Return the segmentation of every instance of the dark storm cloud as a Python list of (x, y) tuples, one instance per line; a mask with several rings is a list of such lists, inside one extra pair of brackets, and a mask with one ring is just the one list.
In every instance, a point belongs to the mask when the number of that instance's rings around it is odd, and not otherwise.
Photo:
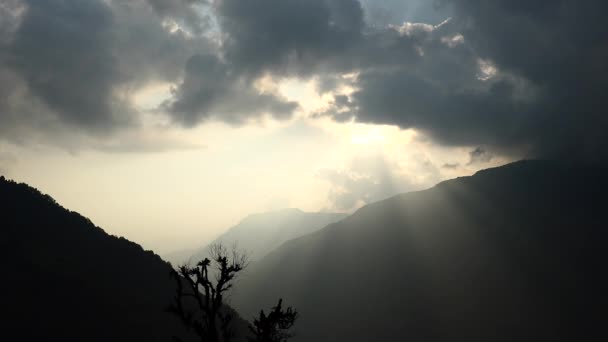
[(476, 147), (475, 149), (469, 152), (469, 157), (470, 157), (469, 161), (467, 165), (471, 165), (481, 163), (486, 163), (490, 162), (493, 158), (492, 154), (481, 147)]
[(185, 39), (183, 34), (167, 32), (154, 12), (145, 2), (132, 1), (104, 1), (29, 1), (11, 0), (0, 3), (0, 138), (23, 144), (30, 142), (49, 143), (72, 149), (83, 144), (82, 133), (98, 136), (111, 134), (123, 128), (133, 129), (137, 123), (137, 113), (128, 98), (132, 90), (153, 80), (173, 80), (181, 74), (185, 61), (196, 49), (191, 46), (205, 47), (203, 39)]
[(519, 123), (524, 136), (522, 140), (533, 145), (536, 153), (548, 156), (579, 156), (586, 159), (607, 159), (608, 137), (605, 133), (608, 122), (605, 112), (604, 92), (608, 85), (608, 28), (606, 21), (608, 2), (599, 0), (569, 1), (550, 1), (496, 0), (479, 3), (457, 0), (455, 6), (465, 36), (471, 45), (482, 57), (491, 59), (503, 70), (526, 79), (541, 90), (541, 95), (527, 109), (532, 119)]
[(105, 127), (113, 124), (115, 120), (112, 114), (112, 87), (119, 77), (114, 58), (108, 47), (112, 43), (111, 30), (113, 23), (113, 17), (109, 8), (102, 3), (91, 1), (66, 2), (44, 1), (29, 1), (27, 10), (9, 48), (9, 63), (25, 79), (32, 94), (42, 99), (65, 121), (85, 126)]
[[(510, 140), (518, 138), (519, 124), (522, 120), (535, 120), (527, 113), (536, 93), (534, 85), (525, 80), (511, 75), (499, 74), (490, 61), (484, 62), (467, 43), (466, 37), (460, 34), (458, 25), (450, 20), (439, 25), (407, 24), (398, 29), (401, 35), (396, 46), (406, 46), (411, 51), (416, 51), (417, 55), (401, 59), (400, 63), (385, 58), (383, 63), (370, 63), (360, 71), (357, 84), (358, 90), (351, 95), (351, 109), (358, 120), (365, 122), (392, 124), (405, 128), (415, 128), (425, 132), (441, 143), (452, 145), (473, 145), (481, 143), (508, 147)], [(483, 62), (488, 64), (482, 70)], [(408, 56), (405, 51), (400, 55)]]
[(19, 13), (21, 5), (20, 0), (4, 0), (0, 5), (0, 45), (3, 49), (0, 49), (0, 56), (4, 55), (6, 47), (10, 41), (14, 32), (18, 26), (17, 14)]
[[(360, 4), (355, 1), (278, 1), (264, 0), (244, 2), (224, 0), (219, 2), (218, 11), (227, 37), (226, 56), (235, 67), (253, 74), (265, 71), (273, 73), (322, 74), (319, 90), (326, 92), (335, 84), (332, 73), (359, 71), (357, 90), (348, 100), (338, 97), (336, 106), (349, 105), (349, 112), (330, 110), (324, 114), (334, 114), (337, 120), (354, 116), (361, 122), (392, 124), (424, 131), (437, 141), (450, 145), (484, 145), (497, 152), (529, 157), (563, 157), (604, 160), (608, 155), (608, 136), (604, 132), (608, 120), (603, 113), (603, 92), (606, 87), (608, 48), (604, 17), (608, 4), (603, 1), (516, 1), (498, 0), (479, 2), (460, 0), (435, 2), (440, 10), (450, 9), (452, 19), (444, 23), (412, 24), (383, 28), (365, 26)], [(339, 13), (330, 5), (339, 3), (344, 8)], [(410, 2), (408, 6), (414, 8), (421, 3)], [(335, 13), (343, 16), (334, 22)]]
[(369, 70), (361, 74), (359, 83), (360, 89), (352, 95), (356, 109), (357, 117), (360, 121), (397, 125), (404, 128), (413, 127), (424, 131), (440, 142), (452, 145), (472, 145), (482, 142), (500, 145), (509, 137), (519, 135), (518, 127), (514, 127), (519, 121), (534, 118), (524, 117), (527, 113), (521, 110), (531, 101), (526, 99), (516, 99), (517, 86), (506, 80), (500, 80), (478, 87), (473, 86), (479, 81), (472, 78), (468, 84), (452, 85), (454, 74), (442, 75), (437, 78), (430, 78), (428, 74), (424, 75), (408, 70)]
[(278, 118), (282, 116), (289, 117), (296, 107), (296, 103), (285, 101), (271, 94), (260, 94), (254, 90), (248, 81), (231, 72), (227, 65), (213, 55), (194, 55), (187, 63), (184, 81), (176, 91), (173, 99), (163, 104), (172, 114), (176, 121), (186, 126), (192, 126), (208, 118), (219, 118), (230, 123), (243, 123), (249, 118), (259, 116), (266, 113), (273, 114)]
[(450, 6), (447, 6), (443, 0), (384, 0), (380, 1), (376, 0), (360, 0), (365, 10), (365, 16), (369, 25), (376, 26), (400, 25), (404, 22), (413, 22), (436, 23), (443, 21), (450, 16)]
[[(61, 134), (60, 127), (77, 128), (96, 134), (113, 132), (116, 128), (133, 125), (137, 120), (125, 94), (126, 88), (151, 76), (145, 69), (144, 65), (150, 65), (150, 70), (163, 64), (153, 55), (144, 57), (138, 52), (142, 46), (140, 42), (163, 44), (168, 37), (157, 34), (163, 32), (157, 20), (155, 26), (135, 15), (125, 18), (136, 6), (121, 8), (122, 4), (117, 2), (113, 8), (105, 1), (33, 1), (12, 1), (14, 10), (2, 13), (2, 21), (8, 19), (15, 23), (11, 30), (2, 30), (9, 37), (2, 48), (4, 58), (0, 59), (0, 75), (1, 79), (0, 98), (7, 100), (0, 103), (4, 112), (0, 120), (8, 126), (5, 130), (18, 131), (21, 140), (27, 140), (26, 136)], [(157, 33), (153, 40), (148, 39), (147, 32)], [(13, 135), (1, 133), (3, 138), (14, 139)], [(138, 7), (139, 13), (145, 13), (145, 8)]]
[(168, 114), (181, 124), (191, 126), (208, 117), (231, 122), (245, 122), (247, 116), (266, 112), (279, 117), (288, 117), (296, 106), (271, 94), (261, 94), (254, 88), (252, 79), (245, 80), (237, 75), (225, 62), (217, 62), (220, 73), (202, 74), (216, 70), (196, 63), (198, 55), (220, 54), (218, 42), (212, 39), (213, 32), (202, 32), (211, 29), (209, 22), (210, 9), (204, 1), (104, 0), (55, 0), (49, 1), (9, 0), (0, 4), (0, 138), (22, 143), (34, 137), (64, 145), (72, 129), (77, 128), (79, 134), (107, 135), (123, 129), (137, 129), (139, 114), (131, 99), (132, 94), (151, 82), (167, 82), (179, 84)]
[[(421, 59), (416, 48), (421, 44), (426, 44), (430, 36), (428, 29), (436, 27), (428, 24), (411, 24), (401, 33), (397, 27), (371, 27), (366, 24), (362, 4), (357, 0), (253, 0), (244, 2), (237, 0), (217, 0), (215, 8), (222, 31), (225, 36), (223, 53), (229, 64), (236, 70), (243, 74), (256, 75), (267, 73), (279, 75), (320, 76), (324, 78), (320, 89), (327, 90), (335, 74), (379, 67), (394, 66), (412, 66)], [(437, 27), (436, 37), (445, 29)]]
[[(137, 116), (128, 99), (131, 93), (150, 82), (161, 81), (176, 84), (172, 97), (161, 106), (175, 122), (189, 127), (211, 118), (240, 124), (266, 113), (278, 118), (289, 117), (297, 106), (273, 93), (262, 93), (254, 86), (260, 76), (318, 78), (318, 90), (335, 96), (336, 102), (323, 113), (341, 121), (354, 117), (361, 122), (389, 124), (421, 130), (437, 142), (449, 145), (483, 146), (490, 152), (532, 157), (575, 157), (608, 160), (608, 136), (603, 94), (608, 87), (608, 48), (605, 19), (608, 2), (596, 0), (533, 1), (515, 0), (457, 0), (382, 2), (350, 0), (220, 0), (210, 1), (178, 0), (97, 0), (29, 1), (5, 0), (0, 7), (0, 106), (5, 133), (9, 124), (47, 126), (41, 118), (56, 118), (59, 122), (96, 132), (133, 123)], [(351, 73), (359, 76), (349, 83), (356, 91), (348, 95), (332, 93), (346, 82), (341, 75)], [(374, 9), (391, 15), (374, 19)]]
[(172, 18), (182, 23), (194, 32), (199, 34), (208, 29), (210, 22), (209, 16), (204, 14), (203, 10), (207, 9), (211, 2), (207, 0), (147, 0), (156, 12), (163, 18)]
[(211, 54), (193, 56), (187, 64), (184, 80), (176, 91), (173, 98), (164, 105), (176, 121), (187, 126), (192, 126), (210, 118), (220, 118), (226, 122), (241, 123), (265, 113), (271, 114), (276, 118), (288, 118), (297, 107), (296, 103), (287, 101), (274, 94), (260, 94), (253, 86), (253, 82), (263, 74), (309, 76), (322, 69), (336, 71), (337, 59), (360, 38), (363, 27), (363, 12), (357, 0), (255, 0), (251, 1), (219, 0), (214, 3), (214, 9), (224, 37), (220, 58)]
[[(468, 145), (484, 144), (497, 151), (529, 156), (579, 158), (589, 160), (607, 160), (608, 136), (604, 131), (608, 124), (604, 109), (603, 92), (607, 87), (608, 63), (608, 42), (605, 15), (608, 5), (605, 1), (503, 1), (499, 0), (479, 2), (454, 0), (449, 2), (455, 9), (449, 31), (440, 35), (430, 34), (430, 38), (417, 46), (424, 52), (419, 65), (404, 64), (397, 70), (383, 70), (381, 65), (362, 70), (358, 91), (353, 96), (353, 110), (360, 121), (392, 124), (424, 130), (437, 140), (447, 144)], [(450, 41), (458, 42), (457, 33), (462, 35), (462, 43), (455, 46), (448, 46)], [(442, 46), (436, 42), (447, 43)]]
[(265, 72), (293, 72), (306, 75), (344, 53), (359, 39), (364, 25), (361, 4), (355, 0), (253, 0), (249, 1), (231, 0), (218, 0), (216, 9), (221, 26), (226, 36), (225, 49), (226, 57), (236, 69), (253, 75)]

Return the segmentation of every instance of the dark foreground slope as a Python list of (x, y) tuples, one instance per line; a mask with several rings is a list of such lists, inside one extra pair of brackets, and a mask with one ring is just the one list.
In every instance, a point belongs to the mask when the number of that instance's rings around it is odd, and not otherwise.
[[(340, 213), (314, 213), (304, 212), (298, 209), (291, 208), (281, 210), (250, 215), (216, 239), (212, 243), (220, 243), (229, 247), (236, 243), (237, 247), (246, 251), (251, 261), (257, 260), (287, 241), (311, 233), (348, 216)], [(208, 256), (208, 245), (191, 254), (190, 261), (198, 261)], [(186, 260), (175, 260), (181, 262)], [(174, 260), (169, 259), (172, 263)]]
[(445, 182), (429, 190), (401, 195), (365, 207), (346, 219), (310, 235), (288, 242), (253, 266), (239, 284), (233, 303), (243, 314), (252, 315), (258, 307), (267, 306), (279, 292), (289, 304), (298, 308), (301, 314), (297, 327), (297, 341), (495, 341), (584, 340), (593, 336), (597, 340), (606, 340), (608, 333), (605, 320), (608, 211), (608, 180), (605, 168), (566, 165), (549, 162), (525, 161), (479, 172), (475, 175)]
[(61, 207), (51, 198), (24, 184), (17, 184), (0, 178), (0, 263), (2, 270), (1, 309), (3, 313), (3, 327), (0, 338), (23, 341), (170, 341), (173, 335), (188, 337), (178, 320), (164, 311), (174, 295), (174, 285), (169, 276), (170, 266), (156, 255), (125, 239), (111, 236), (82, 216)]

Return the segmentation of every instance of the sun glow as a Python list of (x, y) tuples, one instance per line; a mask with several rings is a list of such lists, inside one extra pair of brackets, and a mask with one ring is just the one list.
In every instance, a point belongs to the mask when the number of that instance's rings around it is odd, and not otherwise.
[(355, 133), (351, 136), (351, 143), (358, 145), (365, 145), (385, 142), (386, 139), (384, 135), (382, 135), (381, 129), (377, 128), (373, 128), (367, 132), (363, 132)]
[(137, 90), (132, 96), (132, 100), (137, 108), (141, 110), (149, 110), (157, 108), (158, 106), (171, 97), (171, 91), (173, 84), (167, 83), (162, 83), (153, 83), (142, 88)]

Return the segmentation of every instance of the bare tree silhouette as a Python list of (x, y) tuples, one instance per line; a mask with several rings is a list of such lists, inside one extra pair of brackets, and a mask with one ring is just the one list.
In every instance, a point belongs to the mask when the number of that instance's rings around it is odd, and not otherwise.
[(292, 327), (299, 314), (292, 307), (288, 307), (286, 311), (283, 311), (282, 306), (282, 299), (279, 299), (278, 303), (267, 316), (262, 309), (258, 318), (254, 319), (253, 324), (249, 326), (250, 331), (253, 333), (254, 337), (247, 339), (251, 342), (283, 342), (294, 335), (287, 331)]
[[(238, 251), (235, 246), (231, 251), (221, 244), (213, 244), (210, 249), (210, 255), (211, 259), (207, 258), (199, 262), (193, 267), (186, 265), (180, 266), (171, 273), (177, 284), (177, 292), (173, 302), (168, 310), (178, 316), (185, 325), (199, 336), (201, 341), (210, 342), (228, 342), (234, 337), (231, 325), (234, 315), (230, 309), (224, 306), (224, 294), (232, 288), (234, 277), (247, 266), (247, 254)], [(197, 313), (192, 311), (191, 306), (196, 308)], [(190, 301), (186, 301), (189, 297)]]
[[(235, 336), (231, 325), (234, 317), (233, 311), (228, 307), (224, 305), (224, 296), (233, 286), (234, 279), (248, 264), (247, 254), (239, 251), (235, 246), (229, 251), (223, 244), (212, 244), (210, 248), (210, 258), (205, 258), (194, 266), (182, 265), (170, 272), (177, 285), (174, 300), (169, 307), (168, 311), (178, 316), (187, 328), (194, 331), (201, 341), (208, 342), (228, 342)], [(293, 325), (297, 317), (297, 312), (290, 307), (283, 311), (281, 298), (278, 303), (267, 316), (262, 309), (259, 316), (248, 327), (254, 336), (247, 339), (252, 342), (283, 342), (292, 336), (287, 332)], [(178, 337), (174, 337), (174, 341), (181, 341)]]

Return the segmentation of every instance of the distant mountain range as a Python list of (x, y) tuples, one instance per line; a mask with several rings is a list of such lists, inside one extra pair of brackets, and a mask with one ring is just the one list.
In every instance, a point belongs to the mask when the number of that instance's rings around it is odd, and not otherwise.
[[(63, 208), (51, 198), (24, 184), (18, 184), (0, 177), (0, 264), (2, 268), (2, 296), (3, 328), (1, 334), (5, 340), (32, 341), (171, 341), (173, 336), (179, 336), (185, 341), (195, 341), (177, 319), (165, 311), (175, 295), (174, 281), (169, 277), (170, 265), (156, 255), (125, 239), (109, 235), (86, 218)], [(237, 341), (244, 341), (245, 322), (236, 319)]]
[[(304, 212), (298, 209), (285, 209), (276, 211), (249, 215), (236, 225), (229, 229), (211, 243), (220, 243), (228, 247), (235, 245), (247, 253), (251, 261), (259, 260), (263, 256), (272, 251), (288, 240), (300, 237), (318, 230), (347, 216), (346, 214), (334, 213), (312, 213)], [(166, 259), (174, 264), (180, 264), (186, 262), (196, 262), (208, 256), (208, 244), (197, 250), (183, 251), (165, 255)]]
[(287, 242), (252, 266), (236, 286), (232, 302), (247, 318), (279, 295), (301, 312), (294, 341), (469, 341), (608, 340), (605, 316), (607, 283), (608, 237), (608, 168), (539, 161), (522, 161), (442, 183), (428, 190), (404, 194), (364, 207), (349, 217), (313, 233)]

